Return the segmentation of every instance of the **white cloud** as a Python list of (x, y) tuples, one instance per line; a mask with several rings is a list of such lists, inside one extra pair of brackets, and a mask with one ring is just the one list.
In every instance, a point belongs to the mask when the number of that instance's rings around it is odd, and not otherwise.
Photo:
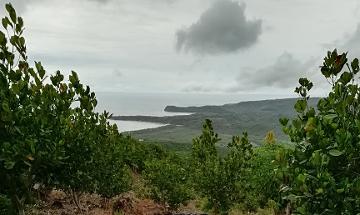
[[(97, 91), (159, 92), (202, 91), (227, 91), (232, 86), (239, 91), (239, 86), (244, 84), (249, 86), (241, 89), (244, 92), (261, 92), (259, 83), (267, 86), (266, 90), (289, 92), (285, 85), (289, 86), (301, 76), (302, 69), (312, 56), (317, 56), (314, 69), (308, 69), (316, 72), (327, 50), (321, 45), (339, 38), (344, 38), (345, 31), (351, 34), (338, 43), (339, 49), (360, 56), (360, 32), (356, 25), (360, 19), (360, 13), (352, 13), (358, 4), (358, 0), (350, 0), (345, 3), (335, 0), (294, 0), (290, 1), (284, 0), (269, 1), (265, 0), (195, 0), (108, 0), (104, 3), (99, 0), (1, 0), (0, 16), (5, 14), (3, 4), (9, 1), (14, 3), (25, 22), (25, 33), (30, 60), (41, 60), (50, 73), (58, 69), (66, 73), (72, 69), (76, 70), (83, 81)], [(234, 27), (234, 32), (239, 32), (240, 27), (248, 26), (251, 30), (261, 22), (262, 34), (254, 34), (253, 43), (247, 43), (239, 39), (231, 40), (216, 33), (222, 24), (213, 23), (209, 24), (215, 39), (201, 36), (204, 40), (204, 44), (199, 45), (189, 24), (197, 25), (201, 20), (202, 14), (214, 6), (219, 1), (231, 2), (234, 10), (217, 21), (230, 25), (224, 31), (232, 35), (230, 26)], [(174, 33), (185, 25), (186, 41), (181, 48), (204, 54), (178, 54), (174, 48), (177, 42)], [(282, 77), (287, 75), (279, 65), (285, 66), (292, 63), (290, 72), (294, 77)], [(279, 58), (286, 51), (290, 52), (290, 57), (283, 56)], [(115, 75), (114, 70), (121, 71), (121, 76)], [(208, 15), (216, 20), (218, 16)], [(227, 20), (241, 20), (235, 23)], [(219, 53), (216, 55), (210, 55), (205, 53)], [(338, 14), (331, 17), (327, 14)], [(313, 76), (313, 72), (305, 75)], [(190, 46), (190, 41), (195, 44)], [(245, 44), (250, 44), (247, 49)], [(324, 80), (320, 77), (316, 76), (320, 80)], [(246, 4), (246, 8), (241, 4)]]

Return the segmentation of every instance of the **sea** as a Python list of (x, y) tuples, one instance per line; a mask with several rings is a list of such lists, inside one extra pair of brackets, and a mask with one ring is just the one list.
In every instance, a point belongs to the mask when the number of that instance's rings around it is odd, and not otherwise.
[[(223, 93), (219, 94), (191, 93), (136, 93), (114, 92), (97, 92), (96, 95), (98, 102), (97, 111), (102, 112), (105, 110), (116, 116), (134, 116), (138, 115), (153, 116), (167, 116), (187, 114), (192, 114), (190, 113), (181, 113), (165, 112), (164, 109), (167, 105), (171, 105), (184, 107), (191, 106), (220, 105), (245, 101), (252, 101), (270, 99), (274, 99), (294, 97), (294, 95), (254, 94), (227, 94)], [(147, 122), (131, 121), (111, 120), (111, 122), (116, 123), (120, 132), (127, 132), (164, 126), (165, 124)]]

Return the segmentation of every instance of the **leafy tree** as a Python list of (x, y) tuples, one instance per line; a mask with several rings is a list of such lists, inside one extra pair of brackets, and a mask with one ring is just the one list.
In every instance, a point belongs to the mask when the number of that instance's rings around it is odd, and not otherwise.
[(121, 148), (122, 154), (123, 159), (126, 165), (130, 167), (133, 172), (141, 173), (145, 170), (146, 166), (146, 162), (155, 159), (161, 160), (162, 159), (166, 159), (169, 153), (160, 145), (154, 144), (150, 144), (139, 142), (129, 136), (127, 136), (120, 139), (118, 143)]
[[(69, 82), (64, 81), (64, 76), (58, 71), (48, 79), (48, 75), (40, 62), (35, 62), (34, 68), (29, 65), (26, 50), (25, 39), (22, 35), (24, 30), (22, 17), (18, 17), (11, 4), (5, 4), (8, 15), (1, 20), (6, 33), (0, 30), (0, 176), (1, 180), (0, 195), (2, 200), (11, 199), (11, 208), (16, 209), (16, 214), (24, 214), (24, 207), (31, 199), (32, 189), (35, 183), (63, 188), (70, 190), (74, 193), (81, 192), (97, 192), (109, 197), (127, 189), (129, 183), (128, 171), (123, 167), (125, 163), (120, 155), (124, 154), (121, 148), (117, 143), (124, 139), (119, 134), (115, 125), (110, 125), (107, 121), (108, 113), (99, 114), (94, 111), (97, 104), (95, 93), (91, 92), (89, 87), (81, 84), (76, 73), (72, 72), (69, 76)], [(94, 167), (100, 164), (102, 168)]]
[(258, 208), (265, 208), (271, 200), (277, 202), (281, 200), (280, 194), (279, 192), (281, 180), (276, 176), (274, 169), (278, 168), (277, 163), (273, 162), (276, 158), (278, 152), (283, 149), (280, 145), (272, 144), (274, 145), (266, 145), (258, 147), (254, 149), (254, 153), (250, 160), (250, 166), (249, 170), (245, 176), (246, 179), (244, 181), (249, 185), (249, 191), (246, 196), (245, 206), (249, 209), (254, 210)]
[(175, 209), (189, 200), (192, 199), (192, 190), (190, 184), (189, 177), (190, 179), (190, 173), (187, 160), (181, 158), (174, 154), (170, 154), (167, 158), (157, 159), (152, 159), (147, 161), (144, 175), (146, 179), (151, 190), (152, 199), (153, 198), (157, 201), (164, 203), (168, 203), (170, 207)]
[(215, 144), (220, 140), (214, 131), (210, 120), (206, 120), (203, 126), (203, 130), (201, 135), (193, 140), (192, 160), (193, 171), (192, 169), (194, 187), (201, 195), (207, 198), (209, 204), (208, 207), (213, 208), (215, 213), (227, 214), (233, 204), (244, 202), (246, 194), (249, 188), (244, 176), (249, 169), (249, 161), (253, 155), (252, 147), (249, 141), (246, 133), (244, 133), (242, 138), (237, 136), (233, 137), (232, 142), (228, 144), (229, 153), (225, 158), (221, 158), (216, 151)]
[[(70, 104), (71, 106), (70, 93), (66, 93), (68, 86), (60, 83), (64, 77), (58, 73), (50, 78), (52, 83), (44, 84), (45, 77), (45, 72), (40, 63), (35, 62), (35, 68), (31, 68), (27, 62), (25, 39), (22, 37), (23, 29), (23, 21), (21, 17), (17, 17), (16, 13), (11, 4), (6, 4), (6, 9), (9, 15), (2, 19), (2, 24), (8, 33), (6, 34), (0, 31), (0, 123), (0, 178), (2, 178), (2, 184), (0, 192), (8, 195), (12, 202), (13, 207), (18, 209), (19, 214), (24, 214), (24, 204), (29, 198), (30, 191), (34, 182), (38, 179), (46, 182), (52, 177), (49, 173), (53, 167), (61, 165), (65, 158), (64, 156), (62, 127), (66, 125), (66, 116), (70, 114)], [(72, 90), (71, 100), (75, 94)]]
[(193, 140), (191, 158), (193, 170), (193, 174), (192, 174), (194, 186), (195, 188), (200, 194), (208, 199), (210, 208), (214, 207), (217, 213), (222, 205), (228, 205), (226, 197), (224, 198), (226, 194), (220, 188), (225, 187), (220, 184), (224, 182), (221, 177), (222, 176), (220, 164), (220, 159), (217, 153), (215, 145), (220, 139), (218, 138), (218, 134), (215, 133), (213, 129), (212, 122), (207, 119), (203, 125), (202, 134), (198, 137)]
[(359, 71), (359, 60), (355, 59), (349, 63), (346, 53), (340, 54), (335, 50), (327, 54), (321, 67), (321, 72), (333, 88), (327, 97), (320, 99), (317, 105), (317, 109), (308, 106), (309, 92), (313, 85), (310, 81), (304, 78), (299, 79), (300, 86), (294, 90), (301, 96), (294, 107), (298, 115), (294, 120), (280, 119), (285, 131), (296, 145), (294, 150), (288, 158), (289, 174), (292, 178), (289, 182), (289, 187), (285, 191), (285, 198), (292, 202), (295, 212), (299, 214), (360, 214), (360, 161), (359, 156), (360, 148), (359, 144), (360, 140), (360, 90), (356, 76)]

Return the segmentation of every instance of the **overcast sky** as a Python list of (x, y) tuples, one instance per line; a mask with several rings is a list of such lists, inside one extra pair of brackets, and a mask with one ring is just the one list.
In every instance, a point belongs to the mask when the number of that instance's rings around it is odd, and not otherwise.
[[(41, 60), (50, 73), (59, 69), (67, 74), (72, 70), (78, 72), (82, 81), (97, 91), (136, 92), (183, 92), (222, 93), (282, 93), (287, 94), (295, 89), (299, 77), (306, 76), (315, 82), (316, 92), (321, 94), (326, 87), (318, 69), (327, 50), (337, 47), (341, 51), (349, 51), (350, 56), (360, 56), (360, 1), (356, 0), (341, 1), (337, 0), (248, 0), (241, 1), (227, 0), (41, 0), (10, 0), (25, 20), (26, 34), (29, 55), (32, 60)], [(9, 1), (0, 0), (2, 4), (0, 15), (4, 15), (4, 3)]]

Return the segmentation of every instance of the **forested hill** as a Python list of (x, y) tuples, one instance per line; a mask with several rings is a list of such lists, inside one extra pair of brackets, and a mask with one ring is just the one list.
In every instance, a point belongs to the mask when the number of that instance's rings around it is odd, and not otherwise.
[[(288, 99), (281, 99), (243, 102), (232, 104), (227, 104), (220, 106), (181, 107), (171, 106), (166, 106), (165, 111), (170, 112), (175, 112), (194, 113), (189, 115), (159, 117), (147, 116), (115, 116), (111, 119), (120, 120), (127, 120), (164, 123), (169, 125), (163, 127), (132, 132), (130, 133), (135, 137), (144, 139), (150, 141), (164, 142), (191, 143), (192, 138), (200, 132), (203, 121), (207, 118), (211, 119), (214, 125), (215, 131), (219, 133), (223, 143), (229, 142), (232, 135), (236, 134), (240, 134), (246, 130), (249, 134), (250, 138), (253, 142), (258, 144), (262, 142), (266, 133), (272, 129), (275, 133), (278, 140), (287, 141), (287, 137), (283, 134), (278, 118), (285, 117), (293, 117), (297, 114), (294, 111), (294, 105), (297, 99), (295, 98)], [(309, 105), (315, 107), (319, 98), (312, 98)]]

